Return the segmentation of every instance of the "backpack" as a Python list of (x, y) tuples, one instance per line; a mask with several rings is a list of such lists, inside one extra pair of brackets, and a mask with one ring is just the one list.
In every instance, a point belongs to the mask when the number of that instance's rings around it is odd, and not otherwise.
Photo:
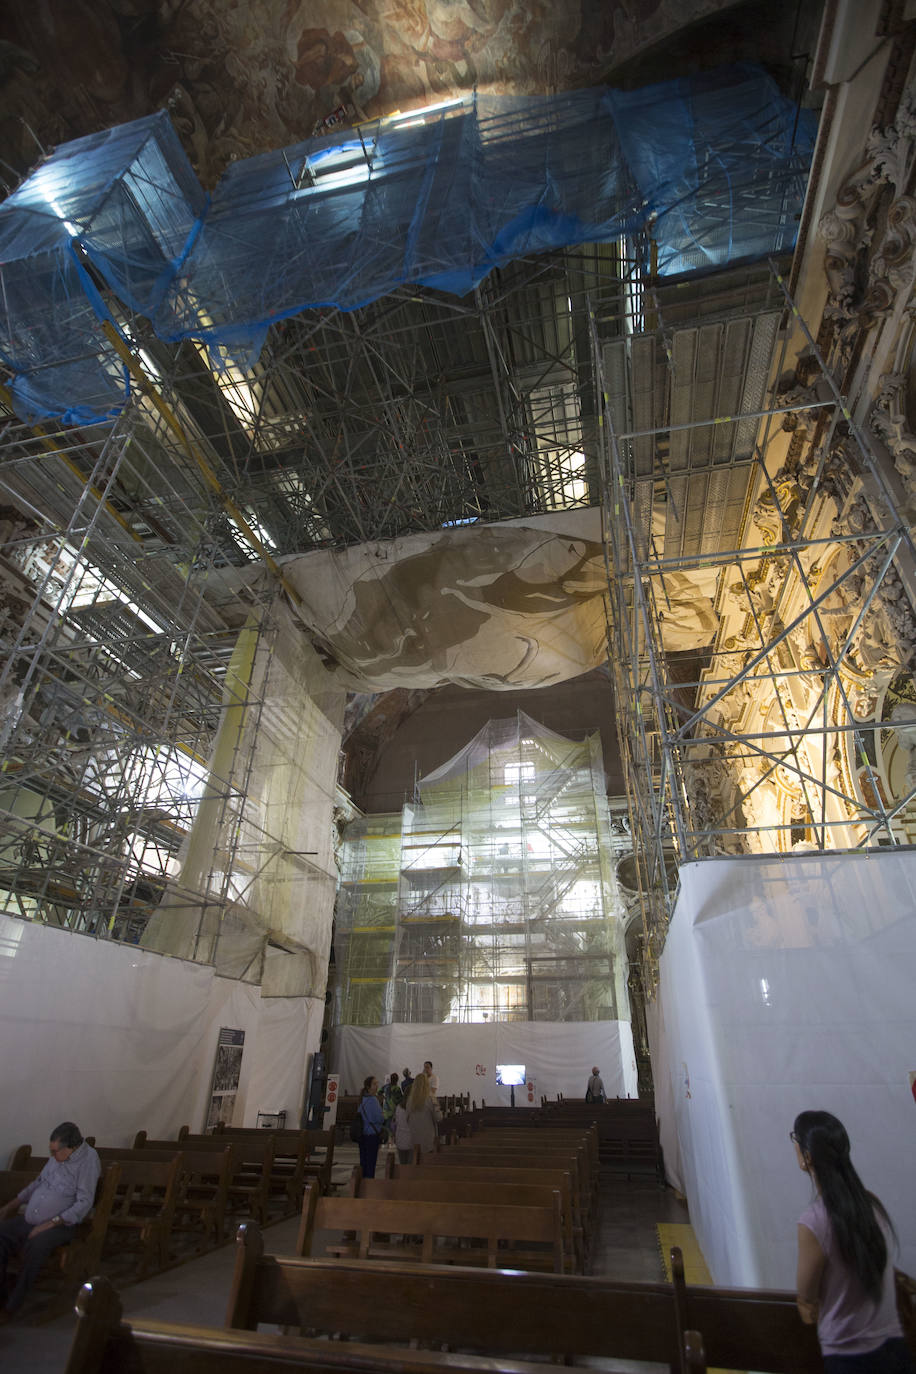
[(361, 1112), (358, 1108), (354, 1117), (349, 1126), (349, 1137), (352, 1142), (359, 1143), (363, 1135), (363, 1120)]

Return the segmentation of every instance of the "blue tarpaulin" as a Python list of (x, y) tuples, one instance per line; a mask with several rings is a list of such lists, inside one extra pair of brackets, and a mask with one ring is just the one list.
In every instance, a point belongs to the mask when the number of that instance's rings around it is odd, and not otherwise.
[(200, 339), (246, 363), (256, 358), (271, 323), (315, 306), (356, 309), (408, 282), (463, 296), (495, 268), (521, 257), (647, 230), (658, 246), (658, 271), (664, 275), (707, 269), (792, 249), (813, 147), (816, 120), (787, 100), (761, 68), (739, 65), (626, 93), (601, 87), (545, 97), (470, 97), (232, 164), (208, 200), (163, 113), (60, 147), (0, 208), (0, 356), (14, 376), (12, 388), (21, 417), (83, 423), (109, 418), (125, 400), (126, 379), (100, 328), (108, 313), (97, 279), (130, 311), (148, 317), (162, 340)]

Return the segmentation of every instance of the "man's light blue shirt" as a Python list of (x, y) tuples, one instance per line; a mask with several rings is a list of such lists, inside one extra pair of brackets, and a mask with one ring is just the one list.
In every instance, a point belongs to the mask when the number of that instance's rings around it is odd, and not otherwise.
[(66, 1160), (59, 1162), (53, 1157), (48, 1160), (38, 1177), (18, 1194), (19, 1203), (26, 1203), (25, 1220), (34, 1227), (59, 1215), (63, 1224), (73, 1226), (82, 1221), (91, 1211), (95, 1200), (96, 1186), (101, 1173), (101, 1164), (97, 1152), (84, 1141)]

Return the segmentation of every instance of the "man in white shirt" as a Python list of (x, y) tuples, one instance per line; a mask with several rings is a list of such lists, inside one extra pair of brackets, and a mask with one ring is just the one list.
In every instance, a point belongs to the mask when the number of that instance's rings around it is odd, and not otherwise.
[(439, 1082), (438, 1075), (433, 1072), (433, 1068), (432, 1061), (424, 1061), (424, 1071), (429, 1081), (430, 1096), (436, 1098), (438, 1094), (438, 1086)]

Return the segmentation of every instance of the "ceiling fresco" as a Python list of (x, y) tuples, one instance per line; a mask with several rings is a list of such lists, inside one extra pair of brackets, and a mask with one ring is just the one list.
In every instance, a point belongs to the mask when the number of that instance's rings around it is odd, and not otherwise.
[(229, 161), (300, 141), (343, 107), (345, 123), (414, 108), (466, 91), (536, 93), (601, 82), (616, 67), (665, 40), (680, 29), (728, 7), (727, 0), (324, 0), (36, 0), (6, 0), (0, 15), (0, 158), (0, 176), (9, 184), (36, 162), (43, 148), (168, 107), (201, 179), (211, 186)]

